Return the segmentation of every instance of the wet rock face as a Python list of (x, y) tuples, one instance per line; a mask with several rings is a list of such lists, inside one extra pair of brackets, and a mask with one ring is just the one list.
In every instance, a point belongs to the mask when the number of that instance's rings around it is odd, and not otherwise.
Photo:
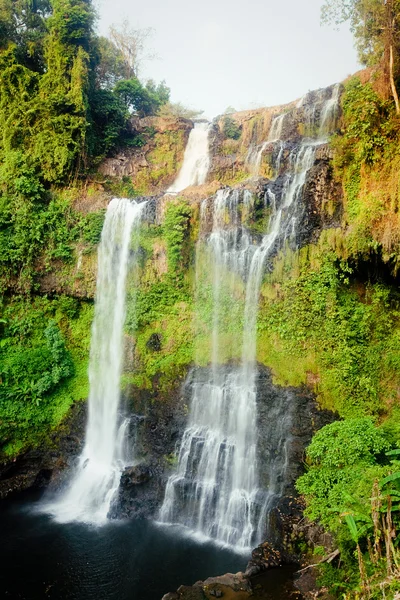
[(278, 500), (277, 504), (272, 510), (270, 516), (270, 541), (263, 542), (253, 550), (251, 558), (247, 565), (245, 573), (247, 577), (251, 577), (268, 570), (272, 568), (281, 567), (285, 565), (296, 565), (300, 564), (302, 557), (302, 553), (298, 549), (298, 545), (305, 542), (314, 548), (307, 534), (307, 529), (310, 525), (308, 521), (304, 518), (303, 513), (305, 506), (303, 500), (297, 497), (285, 496)]
[(99, 169), (100, 173), (105, 176), (109, 176), (119, 178), (132, 176), (135, 176), (141, 169), (149, 167), (145, 154), (146, 150), (129, 149), (121, 152), (112, 158), (106, 159)]
[[(294, 250), (311, 243), (317, 243), (323, 229), (340, 228), (343, 214), (343, 191), (341, 183), (335, 179), (332, 164), (332, 149), (327, 145), (322, 145), (317, 150), (314, 164), (308, 172), (301, 195), (301, 200), (298, 204), (296, 211), (296, 229), (292, 238), (288, 241)], [(268, 190), (274, 194), (277, 198), (281, 198), (286, 179), (285, 174), (286, 167), (285, 162), (290, 153), (289, 145), (282, 163), (280, 175), (273, 181), (259, 180), (258, 196), (262, 196), (267, 207), (269, 202), (268, 195)]]
[(252, 551), (252, 557), (247, 566), (245, 574), (249, 577), (257, 574), (265, 570), (282, 566), (285, 562), (285, 558), (281, 551), (275, 548), (268, 542), (264, 542), (257, 547)]
[[(127, 390), (124, 402), (131, 407), (127, 410), (134, 413), (131, 425), (131, 442), (135, 465), (126, 469), (122, 476), (117, 498), (110, 515), (111, 518), (131, 517), (157, 517), (164, 495), (166, 482), (173, 468), (175, 447), (180, 440), (184, 430), (187, 417), (187, 405), (189, 401), (189, 390), (183, 382), (178, 381), (175, 388), (164, 394), (159, 394), (155, 385), (152, 391), (133, 388)], [(154, 338), (151, 343), (157, 343)]]
[(335, 180), (330, 155), (331, 151), (329, 147), (324, 146), (319, 149), (314, 166), (309, 171), (303, 193), (303, 201), (305, 208), (304, 215), (300, 232), (300, 244), (313, 243), (317, 242), (322, 230), (332, 228), (336, 228), (340, 227), (343, 214), (343, 192), (341, 183)]
[(173, 182), (182, 163), (185, 149), (190, 132), (194, 125), (192, 121), (180, 118), (147, 117), (143, 119), (133, 118), (131, 122), (131, 134), (137, 140), (139, 147), (134, 148), (125, 147), (112, 157), (105, 159), (99, 168), (99, 172), (105, 177), (128, 181), (131, 180), (133, 186), (137, 191), (147, 194), (154, 194), (163, 193)]
[(293, 582), (293, 578), (295, 567), (287, 567), (278, 569), (274, 568), (270, 571), (251, 576), (240, 572), (235, 574), (226, 574), (222, 576), (210, 578), (204, 581), (198, 581), (192, 586), (180, 586), (176, 592), (168, 593), (161, 600), (214, 600), (214, 598), (222, 598), (228, 600), (245, 600), (249, 598), (263, 600), (275, 598), (298, 600), (302, 600), (303, 596), (296, 590)]
[[(258, 446), (258, 459), (261, 466), (260, 472), (261, 486), (268, 489), (271, 484), (270, 475), (261, 465), (271, 464), (271, 458), (276, 454), (280, 443), (284, 443), (285, 465), (284, 472), (275, 483), (276, 489), (280, 496), (293, 496), (295, 481), (302, 472), (305, 449), (309, 444), (314, 433), (334, 418), (329, 411), (320, 410), (316, 401), (313, 392), (305, 386), (299, 388), (278, 386), (273, 384), (270, 368), (258, 364), (257, 392), (258, 424), (259, 433)], [(285, 427), (279, 428), (285, 418), (286, 420)], [(280, 437), (284, 435), (284, 441)]]
[(56, 490), (63, 484), (68, 472), (82, 448), (86, 421), (86, 403), (77, 403), (72, 408), (69, 416), (58, 431), (34, 450), (26, 452), (11, 463), (6, 461), (0, 465), (0, 499), (29, 490), (42, 489), (50, 485)]
[(161, 333), (153, 333), (149, 338), (146, 344), (146, 345), (149, 349), (153, 351), (158, 352), (162, 349), (162, 337)]

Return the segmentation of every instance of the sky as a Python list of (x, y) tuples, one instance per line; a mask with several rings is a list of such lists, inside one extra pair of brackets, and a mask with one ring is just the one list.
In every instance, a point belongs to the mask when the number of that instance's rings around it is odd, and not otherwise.
[(320, 10), (323, 0), (199, 0), (195, 3), (190, 0), (95, 0), (100, 18), (98, 27), (101, 34), (106, 35), (111, 24), (119, 25), (126, 18), (134, 29), (151, 27), (153, 31), (147, 43), (148, 53), (157, 57), (143, 62), (139, 76), (144, 80), (151, 78), (158, 82), (164, 79), (171, 90), (171, 100), (204, 111), (204, 116), (211, 118), (222, 113), (229, 107), (242, 110), (285, 103), (299, 98), (308, 91), (335, 83), (360, 69), (348, 26), (336, 31), (332, 26), (320, 25)]

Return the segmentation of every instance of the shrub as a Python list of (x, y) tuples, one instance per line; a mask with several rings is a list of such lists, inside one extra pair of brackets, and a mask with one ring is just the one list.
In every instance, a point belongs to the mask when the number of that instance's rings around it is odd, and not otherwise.
[(235, 120), (231, 117), (227, 115), (223, 120), (223, 126), (222, 128), (223, 134), (226, 138), (236, 140), (240, 138), (241, 134), (241, 126), (237, 124)]
[(326, 426), (315, 435), (307, 451), (307, 461), (309, 468), (305, 474), (299, 478), (296, 485), (299, 492), (305, 496), (307, 501), (306, 513), (310, 518), (319, 520), (332, 531), (337, 531), (340, 525), (340, 520), (338, 516), (347, 506), (355, 488), (359, 485), (360, 479), (365, 478), (370, 491), (371, 485), (371, 471), (376, 470), (379, 460), (390, 446), (383, 432), (374, 426), (373, 422), (369, 417), (338, 421)]

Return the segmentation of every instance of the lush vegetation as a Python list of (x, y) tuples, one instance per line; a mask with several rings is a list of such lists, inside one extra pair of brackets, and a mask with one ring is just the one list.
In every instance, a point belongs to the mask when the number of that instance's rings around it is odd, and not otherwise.
[[(127, 333), (136, 339), (135, 353), (140, 368), (125, 377), (126, 384), (131, 383), (142, 388), (151, 388), (165, 393), (175, 385), (177, 380), (182, 376), (193, 359), (193, 300), (191, 270), (193, 255), (193, 211), (184, 199), (178, 198), (168, 203), (162, 227), (153, 226), (143, 227), (140, 235), (139, 246), (142, 257), (142, 266), (138, 281), (133, 281), (128, 291)], [(157, 344), (151, 343), (156, 336)]]
[(400, 452), (395, 446), (398, 442), (399, 425), (389, 427), (385, 425), (377, 428), (369, 417), (332, 423), (316, 434), (307, 452), (308, 471), (297, 482), (298, 489), (307, 499), (307, 516), (320, 522), (335, 535), (340, 552), (342, 567), (340, 571), (329, 565), (323, 568), (321, 582), (342, 597), (381, 598), (392, 598), (400, 589), (400, 551), (396, 537), (396, 529), (400, 526), (399, 497), (400, 463), (398, 459)]
[(14, 455), (22, 449), (39, 443), (62, 421), (74, 401), (85, 398), (88, 392), (87, 371), (92, 313), (92, 304), (79, 302), (67, 296), (61, 296), (52, 300), (45, 298), (32, 299), (23, 297), (5, 298), (0, 309), (1, 336), (0, 345), (0, 455)]
[(358, 78), (353, 78), (346, 85), (343, 100), (343, 130), (332, 140), (336, 151), (335, 166), (337, 175), (343, 182), (346, 194), (346, 218), (349, 228), (342, 254), (345, 258), (350, 257), (370, 259), (376, 255), (389, 264), (393, 272), (397, 272), (400, 253), (400, 224), (398, 210), (398, 195), (399, 191), (398, 172), (400, 161), (398, 150), (398, 144), (400, 136), (400, 123), (394, 114), (391, 103), (382, 99), (373, 88), (372, 83), (362, 84)]
[(71, 242), (76, 241), (85, 226), (71, 208), (71, 204), (60, 192), (60, 187), (71, 186), (101, 159), (120, 145), (143, 145), (144, 138), (131, 129), (129, 118), (133, 114), (140, 116), (154, 114), (169, 98), (169, 91), (164, 82), (158, 85), (151, 81), (144, 85), (136, 78), (134, 67), (128, 60), (136, 38), (126, 31), (118, 37), (114, 30), (114, 41), (96, 36), (94, 29), (95, 13), (90, 0), (41, 0), (33, 3), (27, 0), (8, 1), (2, 0), (0, 4), (0, 127), (2, 134), (0, 141), (0, 241), (3, 286), (13, 278), (21, 290), (28, 290), (33, 284), (34, 264), (46, 246), (46, 255), (41, 262), (53, 259), (68, 260), (71, 256)]
[(13, 205), (7, 205), (6, 199), (0, 197), (3, 210), (0, 214), (0, 289), (4, 291), (11, 287), (22, 292), (28, 292), (36, 287), (36, 280), (41, 273), (51, 270), (52, 265), (62, 262), (67, 270), (76, 257), (76, 244), (84, 245), (86, 253), (93, 251), (99, 241), (105, 212), (101, 210), (85, 214), (74, 208), (74, 200), (81, 190), (76, 189), (69, 192), (53, 194), (47, 204), (20, 199)]
[[(2, 295), (0, 354), (0, 453), (12, 456), (39, 441), (61, 422), (73, 402), (85, 398), (87, 393), (87, 366), (92, 306), (69, 297), (53, 295), (63, 291), (82, 297), (93, 296), (95, 275), (95, 251), (100, 238), (107, 195), (117, 192), (131, 196), (137, 194), (130, 182), (122, 181), (117, 191), (109, 181), (90, 184), (86, 179), (96, 180), (95, 168), (100, 161), (120, 146), (142, 146), (155, 132), (146, 130), (139, 133), (131, 127), (131, 117), (153, 115), (169, 101), (169, 89), (165, 83), (142, 82), (136, 77), (143, 32), (131, 30), (125, 23), (121, 29), (113, 27), (109, 38), (98, 36), (95, 31), (96, 14), (90, 0), (15, 0), (0, 0), (0, 235), (0, 291)], [(33, 296), (47, 279), (52, 298)]]
[(241, 128), (231, 116), (227, 115), (223, 118), (223, 124), (222, 131), (225, 137), (225, 138), (235, 140), (239, 139), (241, 135)]
[(399, 473), (400, 417), (398, 408), (400, 327), (400, 298), (397, 285), (400, 252), (398, 210), (399, 178), (399, 124), (393, 99), (381, 92), (378, 81), (364, 84), (356, 77), (346, 83), (342, 101), (343, 112), (341, 129), (332, 139), (335, 154), (334, 165), (336, 176), (343, 184), (345, 199), (343, 223), (341, 229), (324, 232), (318, 243), (293, 254), (289, 250), (275, 261), (274, 269), (263, 286), (263, 303), (259, 323), (259, 359), (270, 365), (278, 383), (296, 385), (307, 383), (313, 386), (322, 405), (338, 413), (344, 420), (329, 425), (316, 434), (307, 452), (307, 471), (298, 482), (298, 490), (305, 496), (307, 503), (306, 515), (324, 525), (333, 535), (340, 552), (339, 562), (321, 565), (321, 583), (337, 596), (345, 598), (393, 598), (400, 588), (400, 553), (397, 535), (399, 524)]
[(370, 414), (376, 415), (389, 413), (396, 404), (400, 367), (398, 352), (400, 337), (400, 322), (399, 318), (400, 296), (395, 289), (382, 283), (362, 283), (356, 280), (351, 268), (322, 244), (311, 262), (304, 249), (298, 261), (291, 265), (287, 262), (287, 272), (279, 276), (275, 273), (272, 282), (265, 284), (262, 293), (265, 298), (259, 320), (259, 358), (272, 366), (278, 381), (283, 384), (298, 385), (302, 383), (313, 383), (322, 405), (338, 413), (343, 417), (354, 417)]
[(307, 501), (306, 516), (321, 523), (333, 536), (340, 553), (337, 562), (322, 564), (320, 582), (339, 598), (382, 598), (382, 588), (388, 598), (392, 598), (398, 587), (400, 553), (395, 535), (399, 522), (397, 476), (391, 475), (398, 472), (400, 465), (393, 454), (400, 442), (400, 417), (398, 403), (398, 391), (400, 383), (400, 298), (397, 288), (381, 264), (381, 274), (372, 270), (365, 275), (365, 256), (357, 253), (351, 254), (352, 260), (343, 258), (346, 241), (343, 232), (325, 232), (317, 245), (306, 247), (294, 254), (288, 250), (275, 260), (275, 267), (262, 288), (263, 301), (259, 319), (258, 359), (271, 366), (276, 382), (285, 385), (307, 384), (313, 387), (322, 406), (331, 410), (343, 419), (325, 427), (315, 435), (307, 452), (306, 473), (298, 480), (297, 488)]
[[(176, 174), (188, 133), (182, 128), (133, 130), (130, 116), (192, 117), (197, 114), (170, 102), (166, 83), (142, 82), (137, 78), (137, 62), (144, 39), (125, 24), (121, 31), (114, 28), (109, 39), (95, 35), (95, 15), (90, 0), (0, 0), (0, 284), (3, 297), (0, 312), (0, 454), (8, 458), (44, 439), (63, 419), (74, 401), (87, 397), (87, 369), (92, 303), (57, 294), (39, 296), (41, 278), (55, 271), (66, 291), (80, 297), (89, 296), (94, 277), (94, 251), (100, 239), (106, 194), (132, 196), (153, 191)], [(336, 177), (343, 183), (345, 196), (342, 228), (323, 233), (318, 242), (293, 253), (288, 249), (277, 257), (263, 284), (258, 326), (258, 361), (270, 366), (279, 385), (312, 385), (321, 404), (342, 419), (317, 432), (306, 454), (306, 472), (297, 484), (307, 503), (306, 516), (322, 523), (334, 536), (340, 552), (340, 570), (334, 562), (321, 568), (323, 581), (335, 594), (347, 598), (390, 597), (398, 590), (400, 555), (395, 529), (399, 527), (400, 417), (398, 403), (400, 384), (400, 296), (397, 286), (400, 261), (399, 154), (400, 124), (396, 111), (399, 60), (397, 43), (399, 3), (387, 0), (326, 0), (325, 18), (340, 20), (350, 18), (363, 60), (382, 69), (368, 84), (355, 77), (346, 82), (342, 102), (342, 124), (332, 141)], [(210, 331), (214, 322), (212, 291), (213, 264), (199, 242), (197, 260), (205, 262), (194, 299), (194, 251), (199, 225), (198, 209), (181, 198), (166, 202), (163, 225), (144, 225), (132, 248), (140, 257), (139, 272), (129, 274), (126, 343), (132, 350), (131, 365), (125, 365), (124, 386), (152, 389), (154, 398), (168, 399), (168, 393), (184, 375), (190, 363), (208, 364), (211, 353)], [(220, 269), (220, 327), (224, 332), (218, 358), (222, 363), (237, 358), (241, 343), (244, 291), (243, 282)], [(223, 140), (220, 154), (245, 157), (251, 140), (262, 139), (267, 121), (261, 111), (240, 127), (229, 113), (222, 118)], [(121, 147), (143, 147), (149, 148), (133, 183), (129, 176), (116, 183), (94, 174), (99, 161)], [(248, 171), (236, 167), (215, 174), (222, 183), (236, 184), (249, 177)], [(268, 215), (263, 206), (247, 224), (253, 235), (263, 233)], [(91, 196), (100, 202), (93, 213), (78, 206)], [(273, 175), (266, 155), (261, 170), (266, 177)], [(90, 172), (92, 187), (85, 180)]]

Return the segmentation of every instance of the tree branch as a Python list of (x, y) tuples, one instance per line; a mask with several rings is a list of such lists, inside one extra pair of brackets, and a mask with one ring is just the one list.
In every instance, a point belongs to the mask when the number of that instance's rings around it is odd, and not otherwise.
[(336, 550), (327, 556), (325, 557), (319, 562), (305, 567), (295, 573), (299, 573), (303, 572), (308, 569), (311, 568), (318, 566), (325, 562), (330, 563), (337, 557), (340, 553), (339, 549), (336, 549)]

